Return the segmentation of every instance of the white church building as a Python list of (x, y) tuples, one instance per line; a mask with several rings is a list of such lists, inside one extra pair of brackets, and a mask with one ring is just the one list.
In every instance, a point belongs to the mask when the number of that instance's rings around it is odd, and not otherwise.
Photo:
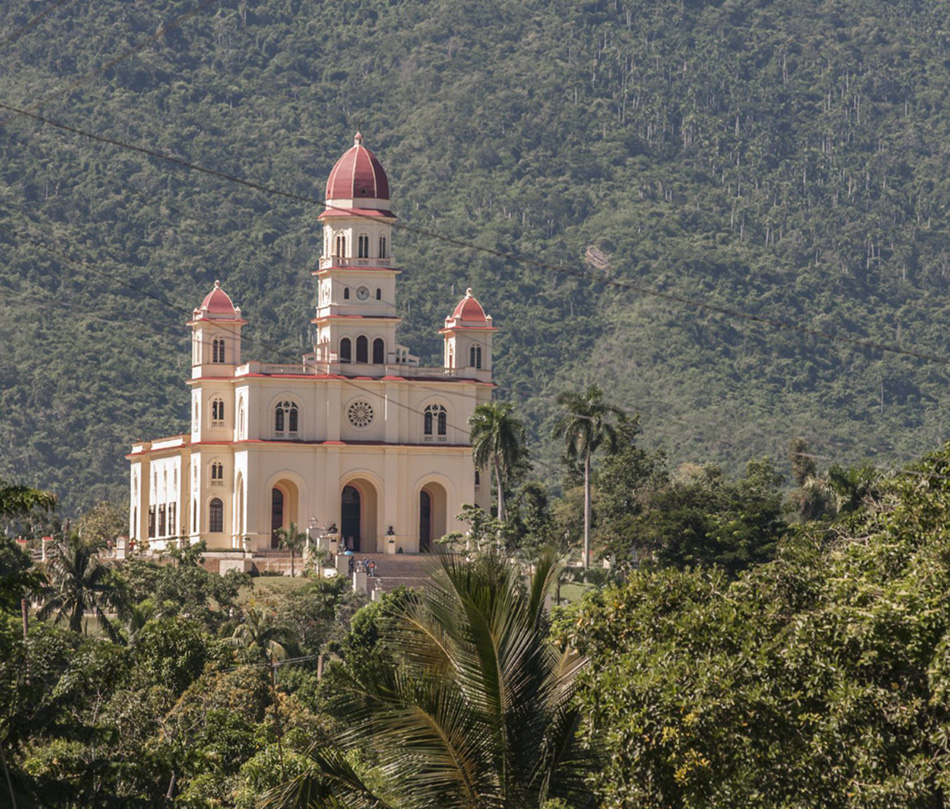
[(354, 146), (338, 160), (328, 178), (325, 210), (319, 217), (324, 229), (323, 254), (316, 269), (317, 303), (313, 325), (313, 350), (298, 364), (272, 364), (242, 357), (241, 330), (247, 322), (218, 281), (192, 315), (191, 432), (134, 444), (130, 455), (130, 540), (158, 551), (172, 543), (205, 541), (209, 551), (266, 551), (277, 546), (276, 530), (291, 524), (337, 533), (357, 551), (418, 553), (445, 533), (467, 529), (455, 519), (466, 502), (489, 508), (490, 493), (472, 464), (468, 421), (475, 407), (492, 397), (492, 320), (469, 291), (443, 323), (444, 355), (442, 367), (425, 368), (397, 339), (396, 281), (399, 274), (391, 252), (393, 223), (388, 182), (383, 166), (356, 135)]

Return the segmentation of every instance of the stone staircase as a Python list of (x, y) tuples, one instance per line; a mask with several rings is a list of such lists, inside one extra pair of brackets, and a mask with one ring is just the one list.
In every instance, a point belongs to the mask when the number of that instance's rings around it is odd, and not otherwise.
[[(362, 570), (362, 560), (371, 560), (376, 562), (376, 577), (366, 577), (366, 589), (371, 595), (374, 590), (389, 592), (401, 586), (422, 590), (430, 581), (430, 572), (438, 563), (430, 554), (372, 554), (356, 553), (353, 557), (355, 571)], [(348, 558), (341, 556), (337, 560)]]

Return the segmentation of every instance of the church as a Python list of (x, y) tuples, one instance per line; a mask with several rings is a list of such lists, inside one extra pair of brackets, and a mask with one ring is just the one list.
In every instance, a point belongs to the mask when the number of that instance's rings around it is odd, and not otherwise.
[(468, 424), (474, 408), (492, 398), (492, 320), (469, 290), (441, 326), (444, 348), (442, 367), (422, 367), (407, 347), (397, 343), (396, 268), (392, 250), (393, 223), (388, 178), (381, 164), (356, 133), (354, 145), (335, 163), (327, 182), (325, 210), (318, 216), (323, 228), (323, 251), (315, 270), (317, 301), (311, 329), (313, 348), (298, 364), (269, 363), (242, 357), (241, 330), (248, 321), (218, 281), (187, 322), (192, 331), (191, 432), (133, 444), (130, 454), (130, 539), (138, 546), (160, 551), (175, 543), (204, 541), (211, 552), (264, 552), (277, 547), (277, 530), (291, 525), (339, 536), (353, 550), (366, 553), (423, 553), (445, 533), (467, 530), (456, 518), (466, 502), (489, 508), (491, 494), (473, 465)]

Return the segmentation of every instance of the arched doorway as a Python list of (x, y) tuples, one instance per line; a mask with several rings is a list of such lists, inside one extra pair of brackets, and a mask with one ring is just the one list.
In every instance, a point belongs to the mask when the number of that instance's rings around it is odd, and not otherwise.
[(341, 535), (346, 543), (346, 547), (355, 551), (360, 551), (361, 527), (361, 497), (358, 489), (348, 485), (343, 488), (341, 499)]
[(431, 513), (431, 498), (428, 492), (423, 489), (420, 493), (420, 525), (419, 529), (420, 541), (420, 552), (427, 552), (431, 551), (432, 536)]
[(278, 487), (272, 488), (271, 513), (271, 540), (270, 545), (272, 549), (276, 549), (279, 545), (278, 530), (284, 527), (284, 507), (285, 501), (284, 492)]
[(419, 496), (419, 548), (421, 553), (431, 551), (434, 541), (445, 535), (446, 529), (447, 496), (444, 487), (437, 483), (433, 482), (425, 485), (421, 490)]
[(299, 497), (297, 485), (286, 478), (274, 483), (270, 491), (270, 509), (271, 519), (270, 523), (271, 531), (269, 546), (273, 550), (279, 547), (279, 541), (277, 531), (282, 528), (288, 528), (291, 522), (301, 524), (298, 516), (299, 508)]
[(348, 481), (341, 491), (340, 526), (341, 537), (348, 547), (357, 552), (370, 553), (378, 552), (377, 543), (377, 505), (378, 499), (376, 485), (364, 478)]

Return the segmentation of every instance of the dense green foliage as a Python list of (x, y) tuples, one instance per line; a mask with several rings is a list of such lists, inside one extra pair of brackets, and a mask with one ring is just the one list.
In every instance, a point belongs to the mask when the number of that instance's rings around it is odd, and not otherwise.
[(950, 556), (944, 519), (950, 504), (950, 448), (881, 483), (878, 495), (844, 523), (837, 523), (832, 540), (815, 525), (782, 546), (777, 558), (730, 583), (720, 572), (657, 571), (634, 574), (624, 586), (598, 592), (560, 622), (562, 636), (591, 658), (591, 666), (582, 679), (580, 702), (588, 719), (587, 734), (604, 742), (605, 766), (597, 780), (606, 807), (864, 807), (929, 807), (943, 805), (950, 769), (947, 714)]
[[(332, 721), (325, 711), (318, 680), (316, 655), (344, 638), (356, 604), (345, 592), (344, 581), (311, 580), (280, 598), (276, 605), (263, 598), (239, 605), (237, 585), (248, 581), (204, 572), (194, 551), (183, 553), (162, 566), (141, 558), (120, 563), (100, 558), (74, 534), (64, 548), (70, 562), (82, 556), (86, 570), (101, 574), (81, 576), (73, 563), (65, 570), (57, 553), (47, 571), (52, 599), (65, 590), (72, 598), (62, 629), (40, 611), (31, 617), (28, 631), (21, 624), (18, 600), (24, 582), (0, 576), (0, 752), (10, 776), (0, 780), (0, 803), (29, 807), (68, 809), (91, 806), (253, 807), (258, 794), (300, 771), (304, 752)], [(9, 554), (26, 555), (0, 539), (0, 560), (6, 568)], [(272, 672), (269, 662), (291, 651), (296, 657)], [(85, 599), (86, 621), (71, 607)], [(103, 632), (108, 617), (112, 633)], [(273, 654), (279, 637), (281, 654)]]
[[(197, 3), (73, 0), (0, 47), (3, 99), (98, 133), (156, 147), (196, 163), (318, 198), (328, 171), (359, 125), (389, 171), (400, 221), (563, 267), (565, 271), (542, 270), (405, 232), (396, 237), (404, 340), (426, 359), (438, 357), (437, 326), (469, 284), (498, 323), (496, 377), (547, 446), (538, 457), (557, 458), (550, 434), (556, 392), (597, 381), (610, 400), (642, 415), (647, 440), (664, 448), (672, 461), (709, 461), (736, 472), (748, 457), (778, 456), (793, 435), (805, 435), (815, 451), (849, 465), (865, 457), (887, 466), (939, 443), (948, 376), (940, 365), (836, 343), (604, 286), (605, 279), (627, 281), (815, 328), (945, 354), (950, 242), (942, 215), (946, 208), (948, 11), (944, 3), (870, 0), (647, 3), (643, 0), (504, 2), (220, 0), (133, 56), (85, 79)], [(310, 272), (319, 243), (318, 208), (297, 204), (4, 114), (0, 150), (0, 474), (59, 492), (68, 513), (121, 495), (129, 441), (179, 432), (186, 422), (187, 316), (219, 276), (248, 316), (246, 356), (289, 361), (302, 352), (312, 295)], [(21, 1), (0, 6), (0, 32), (14, 32), (44, 5)]]

